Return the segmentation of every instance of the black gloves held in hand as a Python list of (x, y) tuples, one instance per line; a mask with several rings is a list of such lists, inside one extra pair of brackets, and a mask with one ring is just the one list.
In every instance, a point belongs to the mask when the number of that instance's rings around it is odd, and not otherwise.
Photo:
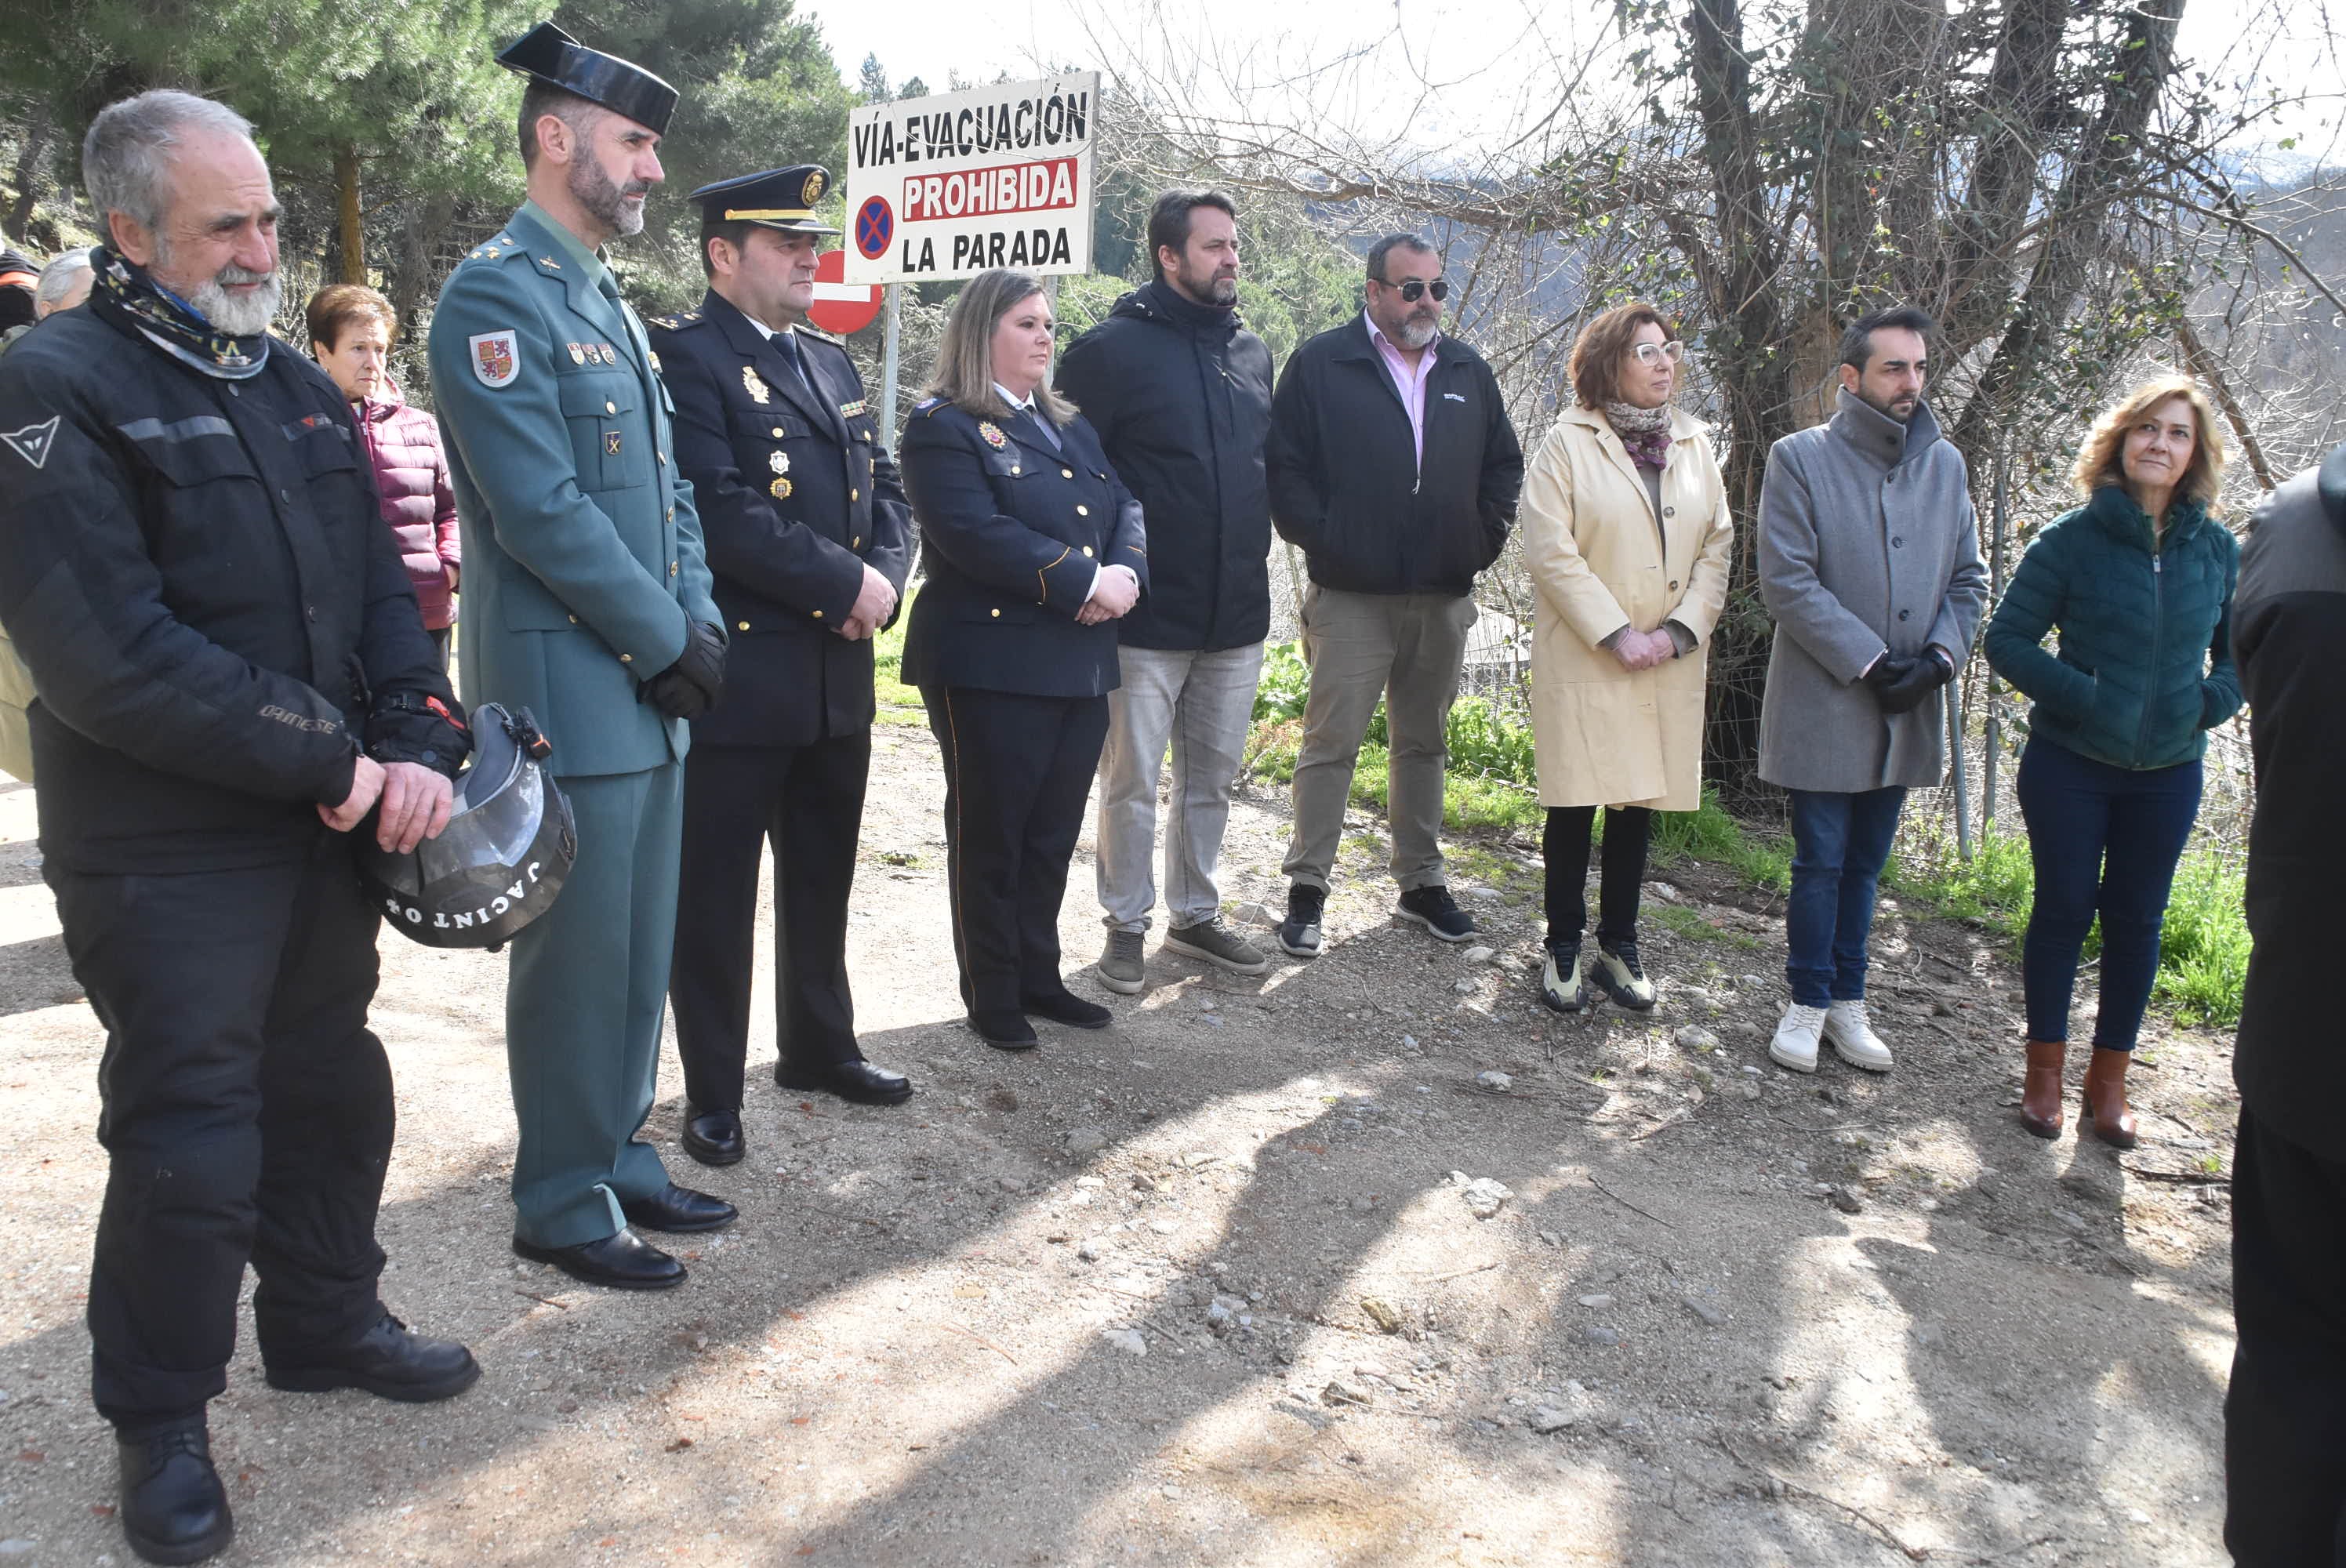
[[(1909, 660), (1884, 657), (1864, 678), (1873, 687), (1878, 704), (1886, 714), (1902, 714), (1916, 708), (1931, 692), (1952, 680), (1953, 670), (1936, 653), (1926, 650), (1921, 657)], [(1885, 665), (1900, 667), (1885, 680), (1877, 679)]]
[(666, 718), (689, 720), (699, 718), (716, 703), (722, 690), (726, 645), (720, 629), (706, 622), (690, 625), (686, 647), (675, 663), (643, 684), (638, 692), (638, 701), (650, 701)]

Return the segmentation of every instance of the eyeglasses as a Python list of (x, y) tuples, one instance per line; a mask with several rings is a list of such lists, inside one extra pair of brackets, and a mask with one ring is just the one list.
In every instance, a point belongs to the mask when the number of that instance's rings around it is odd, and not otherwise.
[(1639, 342), (1630, 351), (1641, 364), (1651, 367), (1666, 362), (1676, 364), (1683, 360), (1686, 345), (1680, 341), (1673, 340), (1663, 343)]
[(1413, 279), (1399, 284), (1378, 280), (1383, 286), (1397, 291), (1405, 301), (1415, 303), (1423, 294), (1430, 292), (1436, 302), (1446, 300), (1451, 287), (1444, 278), (1429, 281)]

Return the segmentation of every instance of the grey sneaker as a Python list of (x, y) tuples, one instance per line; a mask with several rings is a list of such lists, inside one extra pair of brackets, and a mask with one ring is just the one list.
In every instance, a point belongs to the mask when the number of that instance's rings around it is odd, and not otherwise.
[(1197, 924), (1168, 930), (1163, 947), (1239, 973), (1255, 975), (1269, 969), (1270, 958), (1231, 930), (1217, 916)]
[(1138, 994), (1144, 988), (1146, 978), (1144, 953), (1145, 932), (1112, 930), (1095, 970), (1100, 983), (1107, 989), (1121, 994)]

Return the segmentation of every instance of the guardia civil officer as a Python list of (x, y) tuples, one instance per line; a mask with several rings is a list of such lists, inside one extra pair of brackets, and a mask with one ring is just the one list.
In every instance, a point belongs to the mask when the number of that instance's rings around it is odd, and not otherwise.
[(115, 1513), (133, 1550), (150, 1562), (197, 1563), (230, 1543), (233, 1517), (208, 1450), (207, 1405), (224, 1390), (247, 1262), (260, 1277), (252, 1309), (266, 1380), (280, 1390), (359, 1389), (403, 1401), (444, 1399), (473, 1384), (480, 1369), (462, 1346), (411, 1334), (383, 1306), (375, 1220), (395, 1131), (391, 1065), (366, 1017), (377, 983), (377, 915), (355, 879), (351, 835), (406, 850), (448, 821), (452, 775), (471, 747), (377, 502), (346, 399), (323, 372), (268, 332), (280, 294), (273, 182), (247, 121), (219, 103), (161, 89), (107, 107), (90, 125), (81, 160), (93, 207), (108, 232), (89, 307), (52, 317), (0, 361), (0, 616), (38, 685), (29, 714), (44, 865), (75, 974), (106, 1031), (97, 1135), (110, 1157), (87, 1293), (93, 1400), (117, 1434), (121, 1492)]
[(899, 1104), (913, 1094), (907, 1078), (865, 1062), (856, 1043), (844, 942), (874, 716), (872, 635), (892, 622), (909, 565), (909, 510), (857, 371), (842, 343), (806, 326), (821, 236), (838, 233), (816, 218), (828, 173), (809, 164), (702, 187), (700, 243), (709, 290), (699, 309), (651, 320), (649, 336), (676, 408), (676, 453), (680, 474), (691, 483), (729, 643), (725, 696), (693, 725), (694, 753), (686, 779), (679, 910), (670, 988), (688, 1095), (682, 1145), (701, 1164), (729, 1165), (743, 1156), (742, 1114), (760, 841), (774, 850), (778, 1084), (868, 1104)]
[(670, 453), (669, 411), (639, 323), (597, 250), (608, 239), (641, 229), (643, 196), (662, 176), (656, 148), (678, 98), (667, 83), (543, 24), (497, 57), (528, 77), (518, 122), (529, 199), (451, 275), (430, 329), (432, 378), (458, 507), (466, 570), (459, 648), (467, 697), (531, 710), (554, 746), (549, 764), (576, 818), (578, 855), (557, 903), (513, 942), (505, 1026), (519, 1137), (513, 1183), (515, 1250), (594, 1284), (652, 1289), (682, 1282), (682, 1265), (626, 1228), (699, 1232), (731, 1222), (732, 1207), (669, 1184), (654, 1147), (634, 1137), (651, 1108), (674, 927), (687, 721), (703, 713), (720, 690), (725, 651), (690, 492)]
[(1116, 626), (1146, 590), (1148, 569), (1141, 507), (1115, 474), (1091, 426), (1047, 385), (1055, 322), (1049, 303), (1032, 275), (995, 269), (968, 282), (949, 315), (929, 392), (903, 435), (905, 485), (922, 531), (928, 581), (913, 602), (903, 660), (903, 678), (919, 688), (944, 757), (950, 892), (961, 987), (971, 1026), (989, 1045), (1018, 1051), (1038, 1044), (1028, 1013), (1089, 1029), (1107, 1025), (1110, 1011), (1067, 990), (1059, 972), (1058, 918), (1067, 871), (1108, 723), (1107, 695), (1120, 680)]

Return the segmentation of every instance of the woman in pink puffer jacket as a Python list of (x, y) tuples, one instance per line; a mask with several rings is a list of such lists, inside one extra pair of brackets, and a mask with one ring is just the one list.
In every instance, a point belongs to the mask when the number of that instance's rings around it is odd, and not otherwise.
[(398, 321), (394, 311), (382, 294), (361, 285), (333, 284), (316, 292), (305, 311), (313, 355), (352, 403), (352, 413), (381, 494), (382, 516), (395, 535), (423, 617), (445, 667), (460, 573), (458, 523), (449, 474), (433, 415), (405, 403), (388, 374), (388, 352)]

